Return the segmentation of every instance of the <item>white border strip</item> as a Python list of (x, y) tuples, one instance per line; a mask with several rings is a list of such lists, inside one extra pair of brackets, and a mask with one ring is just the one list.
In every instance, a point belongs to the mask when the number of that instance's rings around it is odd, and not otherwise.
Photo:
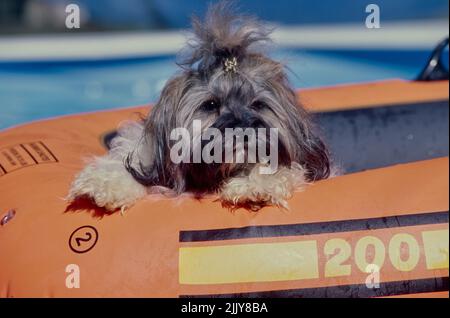
[[(58, 35), (8, 36), (0, 37), (0, 61), (4, 62), (13, 61), (46, 60), (75, 60), (110, 59), (151, 56), (177, 53), (182, 47), (186, 39), (186, 32), (173, 31), (171, 32), (132, 32), (110, 33), (76, 33), (72, 32)], [(285, 47), (308, 48), (341, 48), (345, 49), (368, 48), (401, 48), (405, 49), (412, 48), (418, 49), (422, 48), (431, 49), (441, 40), (448, 35), (448, 20), (433, 22), (396, 23), (384, 24), (381, 29), (368, 29), (361, 25), (349, 25), (297, 27), (280, 27), (275, 30), (273, 37), (275, 44)]]

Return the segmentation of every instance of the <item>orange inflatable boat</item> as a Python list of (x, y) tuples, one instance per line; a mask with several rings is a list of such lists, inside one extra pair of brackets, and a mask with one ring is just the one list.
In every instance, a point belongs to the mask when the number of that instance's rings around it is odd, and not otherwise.
[[(106, 153), (107, 138), (120, 122), (148, 110), (142, 107), (65, 117), (32, 123), (0, 132), (0, 297), (217, 297), (230, 296), (253, 297), (449, 297), (449, 236), (448, 217), (449, 203), (448, 138), (446, 148), (420, 154), (412, 147), (411, 157), (397, 162), (390, 157), (403, 158), (404, 152), (395, 144), (391, 150), (379, 151), (380, 163), (371, 155), (364, 159), (356, 143), (364, 136), (362, 128), (358, 133), (345, 175), (313, 184), (290, 200), (290, 212), (268, 207), (255, 214), (242, 209), (232, 213), (213, 200), (173, 199), (151, 196), (137, 204), (124, 215), (116, 214), (109, 215), (89, 202), (68, 205), (63, 199), (74, 176), (82, 167), (84, 157)], [(385, 82), (309, 90), (300, 93), (300, 99), (308, 108), (323, 115), (326, 124), (328, 116), (353, 117), (353, 130), (368, 115), (375, 123), (380, 113), (402, 109), (401, 116), (412, 116), (410, 109), (425, 110), (418, 123), (423, 123), (427, 114), (434, 112), (448, 124), (448, 82), (424, 83), (390, 81)], [(402, 125), (401, 121), (390, 123), (385, 117), (379, 134)], [(412, 132), (415, 143), (428, 143)], [(334, 131), (340, 140), (345, 132)], [(428, 133), (440, 125), (431, 124)]]

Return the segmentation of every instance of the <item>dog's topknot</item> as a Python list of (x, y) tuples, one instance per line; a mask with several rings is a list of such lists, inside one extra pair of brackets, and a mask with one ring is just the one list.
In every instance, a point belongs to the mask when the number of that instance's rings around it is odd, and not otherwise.
[(180, 64), (196, 70), (203, 73), (221, 65), (227, 59), (236, 59), (237, 62), (241, 62), (249, 53), (254, 53), (265, 44), (270, 41), (269, 36), (271, 31), (258, 20), (252, 17), (235, 14), (231, 3), (227, 1), (224, 1), (210, 6), (203, 21), (197, 17), (193, 17), (192, 24), (194, 35), (188, 43), (188, 52), (187, 56)]

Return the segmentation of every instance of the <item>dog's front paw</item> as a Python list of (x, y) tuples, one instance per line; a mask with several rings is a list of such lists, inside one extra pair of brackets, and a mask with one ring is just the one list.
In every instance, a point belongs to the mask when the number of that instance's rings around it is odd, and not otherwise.
[(225, 184), (222, 188), (220, 194), (220, 198), (223, 206), (231, 209), (244, 208), (256, 212), (266, 206), (272, 205), (287, 208), (287, 195), (283, 193), (273, 193), (261, 184), (254, 184), (246, 177), (240, 177), (238, 178), (234, 178)]
[(73, 183), (69, 192), (68, 199), (71, 202), (78, 198), (87, 197), (93, 200), (97, 206), (106, 208), (110, 213), (120, 209), (122, 212), (147, 194), (146, 187), (138, 183), (125, 168), (122, 163), (103, 158), (98, 158), (90, 164), (78, 175)]
[(247, 176), (236, 177), (229, 180), (222, 186), (220, 193), (220, 198), (224, 206), (233, 209), (242, 207), (253, 211), (257, 211), (266, 206), (277, 206), (283, 208), (288, 209), (288, 205), (287, 200), (293, 195), (294, 191), (306, 183), (304, 170), (298, 164), (293, 164), (291, 168), (284, 167), (272, 175), (268, 175), (260, 174), (259, 166), (255, 167)]

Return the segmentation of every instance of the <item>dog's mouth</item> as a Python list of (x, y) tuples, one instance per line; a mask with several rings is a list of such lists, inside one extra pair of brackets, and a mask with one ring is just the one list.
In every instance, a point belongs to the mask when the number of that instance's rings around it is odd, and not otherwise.
[[(202, 140), (201, 145), (201, 150), (202, 156), (199, 162), (182, 163), (181, 165), (185, 178), (187, 191), (198, 193), (212, 193), (217, 191), (226, 180), (242, 175), (248, 174), (256, 165), (260, 164), (267, 165), (267, 155), (270, 154), (270, 161), (274, 160), (273, 156), (276, 156), (276, 161), (279, 166), (286, 166), (290, 165), (291, 159), (287, 148), (279, 136), (274, 140), (268, 132), (268, 127), (264, 125), (242, 128), (238, 125), (231, 126), (240, 129), (244, 131), (249, 128), (257, 131), (260, 128), (266, 129), (266, 135), (261, 138), (257, 133), (253, 139), (247, 136), (240, 140), (229, 141), (224, 138), (218, 142), (209, 140)], [(225, 133), (225, 129), (230, 127), (222, 127), (218, 129)], [(265, 158), (259, 156), (260, 152), (264, 154)], [(217, 153), (217, 149), (221, 149), (221, 153)], [(277, 153), (273, 153), (275, 148)], [(207, 159), (204, 154), (208, 154)], [(276, 143), (276, 147), (272, 146)], [(231, 161), (229, 157), (233, 157)], [(212, 158), (216, 159), (211, 161)]]
[(230, 113), (219, 117), (211, 126), (203, 127), (201, 120), (192, 120), (192, 129), (177, 128), (176, 134), (182, 131), (178, 139), (173, 139), (170, 148), (170, 159), (177, 167), (177, 171), (183, 182), (182, 188), (189, 192), (202, 194), (216, 192), (229, 179), (249, 174), (256, 166), (260, 167), (261, 174), (272, 174), (277, 172), (279, 167), (291, 165), (291, 157), (288, 148), (283, 141), (283, 136), (278, 135), (278, 129), (270, 126), (261, 118), (245, 112), (239, 119)]
[[(291, 158), (282, 137), (278, 132), (278, 127), (272, 127), (261, 118), (256, 116), (248, 115), (239, 120), (232, 116), (221, 116), (210, 128), (218, 129), (223, 137), (221, 147), (226, 150), (228, 149), (232, 150), (234, 159), (238, 157), (239, 153), (246, 159), (245, 163), (259, 163), (264, 164), (265, 159), (260, 157), (276, 151), (273, 155), (277, 155), (277, 162), (285, 165), (291, 163)], [(211, 142), (207, 140), (202, 142), (202, 150)], [(225, 154), (222, 154), (223, 163), (237, 163), (235, 162), (229, 162), (224, 158)], [(234, 136), (227, 139), (227, 131)], [(256, 154), (252, 154), (251, 151), (256, 151)]]

